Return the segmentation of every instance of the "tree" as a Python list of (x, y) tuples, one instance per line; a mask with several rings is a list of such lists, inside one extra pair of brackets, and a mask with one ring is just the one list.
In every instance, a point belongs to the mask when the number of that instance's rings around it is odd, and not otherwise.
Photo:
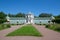
[(20, 13), (16, 14), (16, 17), (25, 17), (25, 14), (23, 13)]
[(41, 13), (40, 15), (39, 13), (39, 17), (49, 17), (53, 15), (51, 14), (45, 13)]
[(59, 19), (60, 17), (60, 15), (55, 16), (56, 19)]
[(3, 12), (0, 12), (0, 19), (4, 19), (6, 16), (7, 15)]
[(4, 12), (0, 12), (0, 24), (6, 21), (6, 14)]
[(8, 16), (11, 17), (25, 17), (25, 14), (20, 12), (21, 13), (14, 14), (10, 14), (9, 12)]
[(56, 16), (59, 18), (60, 18), (60, 15)]
[(17, 16), (9, 13), (8, 16), (10, 17), (14, 17)]
[(56, 19), (52, 20), (52, 22), (59, 23), (60, 23), (60, 15), (55, 16), (55, 18)]

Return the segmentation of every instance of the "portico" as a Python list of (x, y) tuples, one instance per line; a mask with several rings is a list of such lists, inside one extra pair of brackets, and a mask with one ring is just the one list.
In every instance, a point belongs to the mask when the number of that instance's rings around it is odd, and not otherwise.
[(33, 25), (34, 21), (33, 23), (34, 17), (31, 13), (30, 11), (29, 14), (26, 15), (26, 23), (31, 24), (32, 23)]

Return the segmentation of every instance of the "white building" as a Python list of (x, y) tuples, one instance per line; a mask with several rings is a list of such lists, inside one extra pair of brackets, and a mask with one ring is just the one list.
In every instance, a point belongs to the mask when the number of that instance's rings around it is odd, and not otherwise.
[(8, 22), (9, 20), (10, 24), (48, 24), (49, 22), (52, 23), (51, 20), (55, 19), (53, 16), (49, 17), (34, 17), (34, 15), (30, 12), (25, 16), (27, 17), (11, 17), (7, 16), (6, 18)]

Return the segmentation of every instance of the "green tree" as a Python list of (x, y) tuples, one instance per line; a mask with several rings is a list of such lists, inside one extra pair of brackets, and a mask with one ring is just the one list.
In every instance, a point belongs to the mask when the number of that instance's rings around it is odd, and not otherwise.
[(17, 15), (11, 14), (9, 12), (8, 16), (11, 17), (15, 17)]
[(39, 13), (39, 17), (49, 17), (53, 15), (51, 14), (45, 13), (41, 13), (40, 15)]
[(6, 21), (6, 14), (4, 12), (0, 12), (0, 24)]
[(56, 19), (59, 19), (60, 17), (60, 15), (55, 16)]
[(59, 23), (60, 23), (60, 15), (55, 16), (55, 18), (56, 19), (52, 20), (52, 22)]
[(18, 13), (17, 12), (16, 17), (25, 17), (25, 14), (23, 13)]

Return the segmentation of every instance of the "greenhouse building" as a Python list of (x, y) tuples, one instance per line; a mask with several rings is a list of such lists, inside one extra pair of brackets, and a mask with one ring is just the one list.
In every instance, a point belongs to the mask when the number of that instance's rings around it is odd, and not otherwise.
[(52, 20), (55, 19), (53, 16), (49, 17), (34, 17), (34, 15), (30, 12), (24, 17), (11, 17), (7, 16), (6, 18), (9, 23), (12, 24), (48, 24), (49, 22), (52, 23)]

